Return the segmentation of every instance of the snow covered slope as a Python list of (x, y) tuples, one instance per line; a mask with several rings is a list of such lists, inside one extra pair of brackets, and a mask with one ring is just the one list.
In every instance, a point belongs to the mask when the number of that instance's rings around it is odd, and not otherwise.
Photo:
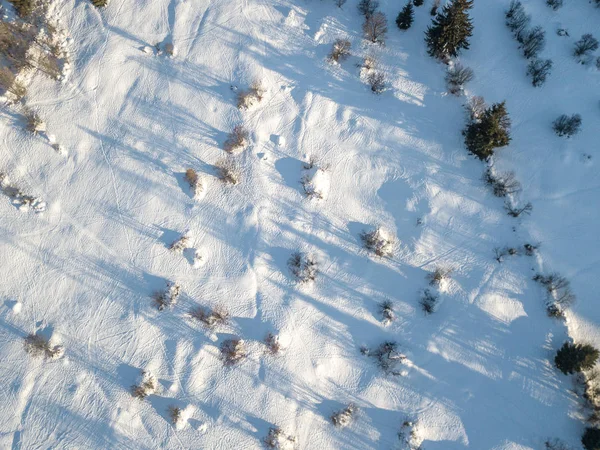
[[(569, 380), (552, 366), (552, 357), (568, 335), (564, 323), (546, 317), (542, 289), (530, 279), (538, 271), (559, 271), (570, 280), (578, 299), (566, 319), (571, 336), (600, 345), (600, 310), (595, 289), (600, 271), (598, 143), (600, 71), (577, 64), (571, 54), (573, 44), (584, 32), (598, 33), (600, 10), (583, 0), (573, 0), (554, 12), (541, 0), (523, 1), (534, 22), (546, 28), (548, 43), (543, 55), (554, 60), (554, 70), (545, 86), (534, 89), (525, 74), (526, 64), (503, 21), (507, 1), (475, 0), (473, 43), (460, 59), (476, 72), (467, 94), (484, 96), (489, 103), (505, 100), (513, 123), (512, 144), (497, 153), (496, 166), (516, 173), (523, 186), (521, 197), (534, 205), (531, 217), (511, 218), (481, 180), (484, 165), (465, 152), (462, 135), (465, 99), (446, 94), (444, 67), (426, 55), (423, 34), (430, 21), (431, 0), (416, 9), (415, 24), (403, 33), (392, 22), (403, 4), (381, 0), (391, 28), (385, 48), (365, 44), (355, 0), (339, 9), (329, 0), (114, 0), (100, 11), (84, 0), (59, 1), (58, 13), (72, 37), (73, 72), (63, 84), (36, 77), (26, 100), (69, 154), (61, 157), (43, 138), (25, 133), (14, 110), (3, 108), (0, 124), (0, 171), (47, 203), (45, 213), (23, 212), (0, 196), (0, 313), (0, 448), (178, 448), (233, 449), (260, 448), (271, 426), (280, 426), (303, 449), (402, 449), (398, 435), (405, 420), (413, 421), (424, 450), (541, 449), (546, 438), (559, 437), (578, 449), (582, 428), (580, 405)], [(242, 171), (239, 185), (224, 185), (216, 176), (227, 134), (240, 123), (250, 132), (250, 146), (233, 157)], [(359, 347), (375, 348), (384, 341), (396, 341), (406, 358), (400, 376), (385, 375)], [(64, 357), (54, 361), (32, 358), (23, 351), (23, 338), (36, 330), (64, 346)], [(428, 286), (427, 274), (444, 265), (453, 271), (440, 289), (438, 310), (426, 316), (419, 305), (419, 292)], [(392, 258), (374, 257), (364, 249), (359, 235), (379, 225), (397, 238)], [(307, 198), (300, 182), (311, 159), (326, 170), (328, 187), (325, 198)], [(388, 79), (388, 90), (376, 96), (361, 79), (359, 67), (366, 55), (374, 55)], [(286, 263), (295, 250), (312, 255), (319, 266), (315, 282), (296, 283)], [(193, 308), (219, 305), (230, 311), (230, 322), (210, 330), (188, 316)], [(568, 140), (555, 136), (550, 123), (562, 113), (583, 115), (583, 132)], [(248, 357), (232, 367), (222, 364), (219, 345), (237, 335), (245, 341)], [(182, 286), (175, 307), (158, 312), (150, 297), (169, 280)], [(236, 94), (257, 80), (266, 88), (262, 101), (247, 110), (236, 109)], [(158, 391), (142, 402), (130, 395), (142, 369), (158, 378)], [(493, 248), (541, 242), (536, 257), (514, 256), (497, 263)], [(333, 41), (341, 36), (352, 41), (352, 57), (336, 66), (325, 61)], [(333, 427), (329, 417), (351, 403), (359, 407), (354, 421), (346, 428)], [(183, 176), (193, 167), (205, 183), (205, 197), (195, 201)], [(280, 336), (280, 354), (268, 355), (262, 342), (269, 331)], [(391, 300), (397, 320), (385, 326), (377, 305)], [(183, 426), (171, 426), (168, 408), (174, 405), (185, 410)], [(190, 247), (179, 254), (168, 247), (186, 231)], [(172, 57), (154, 50), (172, 42), (176, 51)], [(569, 37), (555, 35), (556, 28), (568, 28)]]

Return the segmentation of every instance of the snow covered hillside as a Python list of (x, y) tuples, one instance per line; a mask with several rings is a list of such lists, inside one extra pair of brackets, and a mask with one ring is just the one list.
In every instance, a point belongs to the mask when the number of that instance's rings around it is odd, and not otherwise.
[[(434, 0), (414, 8), (414, 24), (404, 32), (394, 22), (406, 1), (381, 0), (379, 8), (389, 19), (385, 46), (366, 42), (356, 0), (337, 7), (334, 0), (113, 0), (101, 10), (87, 0), (55, 0), (50, 12), (69, 37), (62, 41), (71, 62), (62, 81), (31, 73), (24, 104), (3, 105), (0, 115), (0, 273), (0, 448), (205, 449), (306, 449), (541, 450), (548, 439), (560, 438), (566, 449), (580, 450), (587, 411), (572, 382), (553, 365), (556, 352), (568, 339), (600, 347), (600, 311), (597, 291), (600, 274), (600, 140), (600, 66), (579, 63), (572, 54), (575, 42), (588, 32), (600, 39), (600, 9), (585, 0), (569, 0), (555, 11), (542, 0), (521, 0), (533, 23), (547, 32), (541, 56), (554, 62), (544, 86), (534, 88), (527, 74), (527, 63), (504, 21), (509, 0), (474, 0), (472, 45), (457, 60), (475, 71), (462, 96), (449, 94), (444, 79), (447, 67), (427, 54), (424, 38)], [(483, 96), (488, 104), (504, 101), (512, 123), (510, 144), (493, 155), (495, 173), (513, 171), (522, 188), (509, 196), (514, 205), (532, 204), (531, 214), (509, 217), (503, 201), (481, 180), (487, 165), (466, 151), (462, 133), (467, 120), (464, 104), (473, 96)], [(566, 278), (576, 299), (562, 320), (547, 316), (545, 288), (531, 278), (556, 272)], [(556, 136), (551, 123), (562, 114), (581, 114), (581, 131), (570, 138)], [(333, 44), (339, 37), (351, 41), (350, 55), (336, 63), (327, 60)], [(35, 111), (44, 122), (34, 134), (23, 129), (26, 111)], [(377, 95), (369, 85), (372, 73), (384, 73), (385, 89)], [(7, 20), (16, 20), (11, 4), (3, 0)]]

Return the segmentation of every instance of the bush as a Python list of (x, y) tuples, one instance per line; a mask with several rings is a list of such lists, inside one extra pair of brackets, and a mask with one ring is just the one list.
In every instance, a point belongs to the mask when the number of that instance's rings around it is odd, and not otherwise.
[(563, 0), (547, 0), (546, 2), (548, 6), (552, 8), (553, 10), (557, 10), (561, 7), (563, 6)]
[(379, 1), (377, 0), (360, 0), (359, 4), (358, 5), (358, 9), (359, 13), (367, 18), (368, 17), (374, 14), (377, 9), (379, 6)]
[(279, 337), (278, 336), (273, 334), (274, 333), (268, 333), (264, 339), (264, 343), (268, 350), (270, 354), (274, 355), (279, 353), (281, 349), (281, 345), (279, 341)]
[(231, 184), (235, 185), (239, 183), (241, 176), (241, 171), (237, 162), (232, 158), (226, 158), (217, 162), (216, 166), (218, 171), (218, 176), (220, 180), (226, 184)]
[(581, 441), (583, 445), (586, 450), (600, 450), (600, 429), (591, 427), (587, 427), (582, 437)]
[(581, 63), (586, 63), (590, 57), (590, 53), (598, 49), (599, 45), (598, 39), (594, 38), (592, 34), (584, 34), (579, 41), (575, 43), (574, 55), (579, 59)]
[(537, 59), (538, 58), (531, 60), (528, 66), (527, 74), (531, 77), (533, 86), (536, 87), (542, 86), (545, 82), (547, 77), (550, 73), (553, 65), (552, 61), (549, 59), (545, 60)]
[(504, 256), (510, 255), (511, 256), (515, 256), (519, 254), (519, 253), (518, 249), (511, 247), (506, 247), (502, 248), (498, 247), (494, 247), (494, 251), (496, 259), (499, 263), (502, 263), (504, 259)]
[[(399, 13), (396, 19), (396, 23), (399, 29), (406, 30), (410, 28), (413, 22), (414, 18), (414, 12), (413, 3), (409, 1), (405, 6)], [(419, 6), (418, 4), (414, 6)]]
[(363, 25), (363, 32), (366, 39), (373, 43), (384, 44), (388, 29), (387, 24), (387, 20), (386, 15), (380, 12), (373, 13), (375, 14), (367, 16)]
[(213, 329), (221, 325), (225, 325), (229, 322), (230, 314), (223, 306), (217, 306), (211, 310), (203, 307), (198, 307), (190, 311), (189, 315), (194, 319), (198, 320), (204, 324), (208, 329)]
[(528, 27), (530, 23), (531, 19), (529, 15), (525, 11), (521, 1), (517, 0), (511, 0), (509, 8), (505, 14), (506, 20), (506, 24), (513, 33), (516, 36), (523, 33)]
[(545, 441), (544, 445), (546, 450), (570, 450), (572, 449), (559, 439), (555, 438), (554, 439), (550, 439)]
[(27, 92), (26, 87), (22, 83), (18, 81), (14, 73), (7, 67), (0, 67), (0, 89), (13, 95), (15, 101), (19, 101), (25, 96)]
[(452, 271), (451, 269), (443, 267), (437, 267), (435, 270), (427, 275), (426, 278), (429, 282), (429, 286), (439, 286), (444, 281), (449, 279)]
[(367, 81), (370, 86), (372, 92), (376, 94), (381, 94), (385, 89), (386, 84), (385, 83), (385, 75), (383, 72), (375, 71), (368, 74)]
[(350, 54), (351, 44), (348, 39), (338, 38), (333, 42), (332, 49), (328, 57), (329, 60), (335, 62), (342, 62), (347, 59)]
[(414, 6), (418, 7), (423, 5), (424, 4), (424, 0), (413, 0), (413, 2)]
[(391, 257), (393, 254), (393, 249), (395, 242), (394, 238), (389, 235), (385, 230), (380, 227), (378, 227), (369, 232), (363, 231), (360, 236), (361, 239), (365, 248), (370, 251), (381, 257)]
[(581, 127), (582, 121), (582, 117), (578, 114), (574, 114), (570, 116), (563, 114), (556, 119), (553, 123), (553, 129), (558, 136), (563, 136), (570, 137), (578, 133)]
[(317, 262), (312, 255), (308, 255), (300, 252), (294, 252), (288, 260), (288, 266), (291, 272), (300, 283), (306, 283), (310, 281), (314, 281), (318, 272)]
[(91, 0), (91, 2), (95, 7), (99, 8), (103, 8), (107, 6), (108, 4), (108, 0)]
[(499, 174), (493, 174), (491, 168), (488, 168), (484, 174), (484, 182), (491, 187), (494, 195), (498, 197), (504, 197), (510, 194), (513, 194), (521, 190), (521, 184), (516, 180), (514, 172), (507, 172)]
[(45, 123), (37, 113), (33, 111), (28, 111), (25, 113), (26, 125), (26, 130), (33, 134), (39, 134), (40, 132), (44, 131), (45, 127)]
[(340, 9), (346, 2), (346, 0), (334, 0), (334, 2)]
[(469, 122), (480, 122), (485, 112), (488, 108), (483, 97), (479, 96), (474, 96), (470, 98), (468, 103), (464, 105), (467, 112)]
[(407, 358), (398, 351), (398, 344), (393, 341), (385, 341), (376, 348), (374, 352), (369, 352), (369, 356), (375, 357), (377, 365), (384, 373), (396, 376), (402, 374), (395, 368)]
[(285, 450), (293, 450), (296, 446), (297, 441), (295, 437), (286, 435), (281, 428), (277, 427), (270, 427), (268, 434), (263, 440), (266, 447), (270, 449)]
[(527, 215), (531, 214), (533, 208), (531, 203), (529, 202), (524, 205), (519, 207), (518, 206), (514, 206), (508, 203), (505, 203), (505, 208), (509, 216), (516, 218), (523, 214)]
[(566, 278), (557, 273), (553, 273), (546, 276), (538, 273), (532, 279), (545, 287), (548, 298), (547, 297), (546, 305), (548, 314), (552, 317), (563, 317), (565, 309), (569, 306), (576, 300), (576, 295), (571, 291), (570, 283)]
[(183, 235), (172, 243), (169, 247), (169, 249), (175, 253), (181, 254), (187, 247), (188, 249), (190, 239), (188, 235), (187, 234), (183, 234)]
[(332, 414), (330, 418), (333, 424), (337, 427), (344, 428), (351, 424), (355, 416), (358, 411), (357, 407), (351, 403), (345, 408)]
[(448, 68), (446, 76), (446, 82), (450, 93), (457, 95), (457, 94), (461, 93), (466, 83), (471, 81), (474, 77), (473, 70), (458, 63)]
[(243, 125), (236, 125), (224, 143), (223, 147), (226, 152), (231, 153), (238, 150), (243, 150), (248, 144), (249, 136), (249, 132), (245, 129)]
[(489, 108), (485, 110), (478, 121), (470, 123), (463, 132), (467, 149), (481, 160), (485, 160), (492, 156), (496, 148), (508, 145), (510, 141), (509, 128), (510, 130), (510, 120), (504, 102), (493, 105)]
[(259, 81), (255, 81), (249, 89), (239, 91), (237, 95), (237, 107), (242, 110), (246, 110), (250, 108), (256, 104), (261, 102), (263, 98), (264, 94), (264, 89)]
[(35, 7), (35, 0), (9, 0), (13, 5), (18, 15), (22, 18), (26, 18), (31, 15)]
[(173, 426), (179, 426), (183, 420), (183, 410), (179, 407), (174, 405), (170, 405), (168, 409), (169, 417)]
[(237, 339), (228, 339), (223, 342), (220, 347), (221, 357), (224, 363), (224, 365), (229, 366), (234, 365), (238, 363), (244, 359), (247, 355), (245, 343), (242, 339), (235, 338)]
[(526, 32), (519, 35), (520, 36), (519, 42), (521, 42), (524, 56), (528, 59), (534, 58), (544, 49), (546, 41), (545, 40), (545, 32), (541, 26), (537, 26)]
[(554, 360), (557, 368), (565, 374), (571, 374), (588, 370), (593, 368), (597, 361), (599, 356), (599, 350), (588, 344), (573, 344), (565, 342), (562, 347), (558, 350)]
[(391, 301), (387, 300), (379, 304), (379, 309), (384, 325), (388, 325), (390, 323), (395, 320), (395, 315), (393, 309), (393, 305)]
[(25, 339), (24, 346), (27, 353), (34, 357), (43, 357), (49, 359), (60, 359), (64, 354), (64, 348), (59, 345), (52, 345), (49, 339), (34, 333), (30, 333)]
[(321, 200), (325, 199), (328, 193), (330, 186), (330, 178), (327, 166), (323, 167), (317, 167), (315, 161), (311, 160), (309, 163), (305, 164), (301, 180), (301, 184), (307, 197), (313, 198)]
[(151, 373), (147, 371), (142, 371), (137, 384), (132, 386), (131, 390), (134, 397), (141, 400), (145, 399), (148, 395), (152, 395), (158, 391), (158, 381), (156, 377)]
[(417, 429), (417, 424), (409, 420), (405, 420), (402, 425), (401, 429), (398, 434), (398, 437), (404, 444), (409, 450), (421, 450), (421, 445), (422, 439), (418, 436)]
[(427, 314), (431, 314), (435, 311), (439, 298), (437, 294), (428, 289), (424, 289), (422, 292), (421, 297), (419, 302), (421, 306), (423, 311)]
[(181, 289), (180, 285), (174, 282), (168, 281), (166, 284), (166, 288), (162, 291), (157, 291), (153, 293), (152, 298), (158, 310), (161, 311), (167, 308), (173, 307), (177, 302)]

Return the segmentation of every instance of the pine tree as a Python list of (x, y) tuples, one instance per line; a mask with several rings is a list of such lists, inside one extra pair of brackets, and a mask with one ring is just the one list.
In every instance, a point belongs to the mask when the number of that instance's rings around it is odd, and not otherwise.
[(558, 369), (565, 374), (571, 374), (575, 372), (579, 372), (590, 369), (594, 366), (599, 356), (599, 351), (590, 345), (588, 344), (571, 344), (566, 341), (558, 351), (555, 357), (555, 364)]
[(409, 1), (398, 15), (396, 19), (396, 24), (401, 30), (405, 30), (409, 29), (413, 22), (414, 18), (414, 11), (413, 4)]
[(493, 105), (485, 110), (481, 116), (480, 120), (470, 123), (463, 132), (465, 139), (465, 144), (468, 150), (482, 160), (485, 160), (492, 156), (496, 148), (505, 146), (509, 144), (510, 140), (509, 127), (510, 129), (510, 121), (504, 102)]
[(424, 1), (425, 0), (413, 0), (414, 6), (417, 6), (418, 7), (423, 5)]
[(428, 52), (430, 56), (440, 59), (444, 59), (458, 56), (461, 49), (468, 49), (469, 45), (468, 38), (471, 37), (473, 28), (468, 12), (473, 7), (473, 0), (453, 0), (449, 4), (445, 5), (440, 13), (432, 20), (432, 25), (427, 28), (425, 41), (428, 47)]
[(587, 427), (585, 431), (581, 441), (583, 445), (586, 450), (596, 450), (600, 449), (600, 429), (597, 428)]

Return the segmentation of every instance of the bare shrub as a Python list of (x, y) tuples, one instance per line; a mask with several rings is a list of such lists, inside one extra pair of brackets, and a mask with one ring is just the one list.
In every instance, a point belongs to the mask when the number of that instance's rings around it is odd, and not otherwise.
[(388, 29), (387, 24), (387, 19), (384, 13), (379, 12), (375, 12), (374, 14), (367, 16), (363, 25), (363, 32), (366, 39), (373, 43), (384, 44)]
[(264, 89), (259, 81), (255, 81), (248, 90), (240, 90), (237, 95), (237, 107), (242, 110), (246, 110), (262, 101), (264, 94)]
[(417, 423), (410, 420), (405, 420), (402, 425), (400, 430), (398, 434), (398, 437), (409, 450), (421, 450), (422, 438), (419, 437), (417, 430)]
[(27, 353), (35, 357), (43, 357), (49, 359), (60, 359), (64, 354), (64, 348), (59, 345), (52, 345), (49, 339), (34, 333), (30, 333), (25, 339), (24, 346)]
[(342, 62), (347, 59), (350, 54), (351, 44), (349, 40), (342, 38), (337, 38), (332, 45), (332, 49), (328, 56), (328, 60), (335, 62)]
[(220, 180), (226, 184), (230, 184), (235, 185), (239, 183), (241, 178), (241, 171), (239, 166), (236, 160), (232, 158), (225, 158), (218, 161), (216, 165), (218, 172), (218, 176)]
[(158, 380), (153, 374), (148, 371), (142, 371), (137, 383), (131, 387), (131, 391), (133, 396), (138, 399), (143, 400), (148, 396), (154, 394), (158, 391)]
[(527, 215), (531, 214), (533, 208), (531, 203), (529, 202), (521, 206), (515, 206), (508, 203), (505, 203), (505, 208), (509, 216), (517, 218), (523, 214)]
[(190, 317), (199, 321), (203, 324), (209, 329), (213, 329), (221, 325), (225, 325), (229, 322), (230, 316), (229, 312), (225, 308), (221, 306), (217, 306), (212, 309), (202, 307), (198, 307), (189, 312)]
[(574, 55), (578, 58), (580, 62), (584, 63), (588, 61), (587, 60), (591, 52), (597, 50), (600, 44), (596, 38), (594, 38), (592, 34), (584, 34), (579, 41), (576, 42), (574, 51)]
[(377, 0), (360, 0), (359, 4), (358, 5), (358, 9), (360, 14), (366, 17), (373, 15), (379, 6), (379, 1)]
[(25, 96), (27, 92), (26, 87), (22, 83), (18, 81), (14, 73), (7, 67), (0, 67), (0, 89), (11, 94), (15, 101), (19, 101)]
[(175, 253), (181, 254), (185, 249), (189, 247), (190, 237), (185, 233), (182, 235), (170, 245), (169, 249)]
[(428, 289), (424, 289), (421, 294), (420, 300), (419, 302), (421, 306), (423, 311), (427, 314), (431, 314), (435, 311), (439, 298), (438, 294), (435, 293)]
[(266, 447), (270, 449), (283, 450), (292, 450), (295, 448), (297, 441), (296, 437), (290, 436), (284, 433), (282, 429), (278, 427), (270, 427), (268, 434), (263, 440)]
[(390, 323), (395, 320), (395, 314), (393, 310), (393, 305), (391, 301), (385, 300), (378, 305), (380, 314), (381, 314), (384, 325), (388, 325)]
[(547, 450), (574, 450), (569, 446), (558, 438), (551, 438), (553, 439), (549, 439), (544, 442), (545, 448)]
[(229, 366), (235, 365), (241, 361), (247, 356), (247, 352), (245, 342), (241, 339), (235, 338), (237, 339), (228, 339), (223, 342), (220, 347), (221, 357), (223, 361), (224, 365)]
[(403, 362), (407, 357), (398, 351), (398, 344), (393, 341), (386, 341), (379, 345), (374, 351), (370, 351), (369, 356), (375, 357), (378, 366), (384, 373), (397, 376), (401, 374), (401, 372), (397, 370), (397, 366)]
[(367, 81), (370, 86), (372, 92), (376, 94), (380, 94), (384, 91), (386, 86), (385, 75), (383, 72), (377, 71), (370, 72), (367, 78)]
[(367, 55), (364, 59), (362, 65), (359, 67), (364, 70), (368, 72), (374, 69), (377, 63), (377, 60), (375, 56), (371, 55)]
[(33, 134), (38, 134), (45, 129), (45, 123), (37, 113), (33, 111), (27, 111), (25, 114), (26, 126), (26, 130)]
[(343, 428), (349, 426), (352, 422), (358, 411), (358, 409), (355, 405), (351, 403), (345, 408), (339, 411), (333, 413), (330, 419), (336, 427)]
[(242, 150), (248, 145), (249, 139), (249, 132), (245, 129), (243, 125), (236, 125), (232, 131), (229, 135), (223, 146), (224, 150), (229, 153), (232, 153), (238, 150)]
[(334, 0), (335, 5), (339, 7), (340, 8), (345, 4), (347, 0)]
[(162, 291), (157, 291), (152, 294), (152, 298), (158, 310), (161, 311), (167, 308), (173, 307), (177, 302), (181, 289), (180, 285), (175, 282), (168, 281), (166, 284), (166, 288)]
[(556, 119), (553, 123), (553, 129), (558, 136), (563, 136), (570, 137), (578, 133), (581, 127), (582, 120), (580, 114), (574, 114), (570, 116), (563, 114)]
[(312, 255), (299, 252), (294, 252), (288, 260), (288, 266), (291, 272), (300, 283), (306, 283), (310, 281), (314, 281), (318, 272), (318, 266), (316, 261)]
[(559, 8), (563, 6), (563, 0), (546, 0), (547, 5), (554, 10), (558, 10)]
[(485, 112), (488, 108), (488, 107), (483, 97), (479, 96), (473, 96), (465, 106), (467, 113), (469, 121), (473, 123), (478, 123)]
[(534, 245), (534, 244), (527, 243), (522, 247), (524, 247), (525, 255), (529, 256), (533, 256), (534, 255), (536, 250), (539, 248), (539, 244)]
[(552, 69), (553, 63), (551, 59), (544, 60), (536, 58), (531, 60), (528, 66), (527, 74), (531, 77), (533, 86), (536, 87), (542, 86), (545, 82)]
[(183, 422), (183, 410), (179, 407), (175, 405), (171, 405), (168, 409), (169, 417), (171, 421), (171, 424), (176, 427), (180, 427), (182, 422)]
[(571, 291), (570, 283), (566, 278), (557, 273), (553, 273), (547, 276), (539, 273), (533, 277), (533, 280), (545, 287), (547, 294), (546, 306), (548, 314), (552, 317), (563, 317), (565, 309), (569, 307), (576, 299), (575, 294)]
[(194, 198), (198, 198), (204, 191), (204, 187), (200, 178), (195, 170), (191, 168), (188, 168), (185, 173), (185, 181), (189, 184), (192, 194)]
[(264, 343), (268, 350), (270, 354), (274, 355), (279, 353), (281, 349), (281, 345), (279, 341), (279, 337), (278, 336), (273, 334), (274, 333), (268, 333), (264, 339)]
[(381, 257), (390, 257), (393, 255), (393, 251), (395, 240), (388, 232), (380, 227), (378, 227), (373, 230), (368, 232), (364, 231), (360, 234), (360, 238), (365, 248), (370, 251)]
[(440, 286), (441, 283), (449, 278), (452, 271), (450, 268), (444, 267), (437, 267), (435, 270), (427, 275), (426, 278), (431, 286)]
[(311, 160), (308, 164), (305, 164), (301, 180), (300, 182), (307, 197), (322, 200), (327, 196), (330, 186), (330, 179), (327, 166), (323, 167), (317, 167), (315, 161)]
[(514, 172), (507, 172), (498, 174), (494, 174), (489, 167), (484, 174), (483, 179), (485, 183), (491, 187), (494, 195), (498, 197), (506, 197), (507, 195), (517, 193), (521, 188), (521, 184), (516, 180)]
[(449, 68), (446, 75), (446, 82), (450, 93), (457, 95), (461, 93), (464, 89), (464, 85), (470, 81), (474, 78), (473, 70), (468, 67), (466, 67), (459, 63), (457, 63)]
[(1, 192), (11, 199), (11, 203), (17, 207), (22, 211), (27, 211), (31, 209), (37, 213), (43, 213), (46, 209), (46, 203), (41, 199), (31, 195), (26, 194), (18, 187), (10, 183), (8, 177), (5, 173), (0, 173), (0, 188)]

